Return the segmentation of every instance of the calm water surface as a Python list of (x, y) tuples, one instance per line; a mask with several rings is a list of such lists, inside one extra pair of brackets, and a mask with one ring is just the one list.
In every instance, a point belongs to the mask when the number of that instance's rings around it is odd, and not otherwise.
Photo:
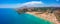
[(34, 17), (34, 15), (23, 13), (25, 14), (18, 14), (14, 9), (8, 8), (0, 8), (0, 24), (50, 24), (52, 23), (48, 21), (37, 17)]

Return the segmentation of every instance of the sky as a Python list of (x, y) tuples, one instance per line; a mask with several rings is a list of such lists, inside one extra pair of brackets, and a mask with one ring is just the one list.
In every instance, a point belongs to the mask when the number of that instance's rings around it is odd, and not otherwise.
[[(0, 0), (0, 8), (13, 8), (22, 6), (27, 5), (31, 4), (29, 5), (34, 6), (36, 6), (34, 5), (41, 6), (55, 6), (59, 7), (60, 5), (60, 0)], [(36, 5), (36, 3), (37, 3), (37, 4)]]

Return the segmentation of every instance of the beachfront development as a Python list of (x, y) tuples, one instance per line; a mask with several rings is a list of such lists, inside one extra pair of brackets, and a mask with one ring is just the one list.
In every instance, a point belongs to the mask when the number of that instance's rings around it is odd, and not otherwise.
[(59, 24), (60, 22), (60, 7), (34, 7), (26, 8), (27, 7), (19, 9), (17, 11), (19, 14), (26, 13), (34, 15), (37, 17), (42, 18), (49, 21), (54, 23), (55, 24)]

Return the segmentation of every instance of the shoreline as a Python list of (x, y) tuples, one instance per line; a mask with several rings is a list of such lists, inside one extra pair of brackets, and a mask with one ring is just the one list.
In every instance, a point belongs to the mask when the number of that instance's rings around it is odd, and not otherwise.
[(53, 14), (49, 15), (51, 14), (46, 15), (46, 13), (42, 14), (38, 14), (41, 12), (26, 12), (27, 14), (31, 14), (35, 16), (36, 17), (41, 18), (45, 20), (47, 20), (54, 23), (54, 24), (58, 24), (58, 22), (56, 18)]
[[(32, 21), (33, 20), (39, 23), (41, 20), (41, 22), (49, 24), (54, 24), (54, 23), (42, 18), (36, 17), (38, 16), (31, 14), (27, 13), (25, 14), (32, 15), (33, 15)], [(48, 22), (49, 23), (47, 23), (47, 22)]]

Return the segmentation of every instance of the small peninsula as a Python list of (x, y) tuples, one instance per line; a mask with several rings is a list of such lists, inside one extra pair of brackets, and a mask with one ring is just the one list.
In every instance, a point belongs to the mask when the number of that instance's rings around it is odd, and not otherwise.
[(42, 18), (49, 21), (54, 23), (55, 24), (60, 24), (60, 7), (34, 7), (26, 8), (27, 7), (19, 9), (17, 11), (19, 14), (26, 13), (34, 15), (37, 17)]

